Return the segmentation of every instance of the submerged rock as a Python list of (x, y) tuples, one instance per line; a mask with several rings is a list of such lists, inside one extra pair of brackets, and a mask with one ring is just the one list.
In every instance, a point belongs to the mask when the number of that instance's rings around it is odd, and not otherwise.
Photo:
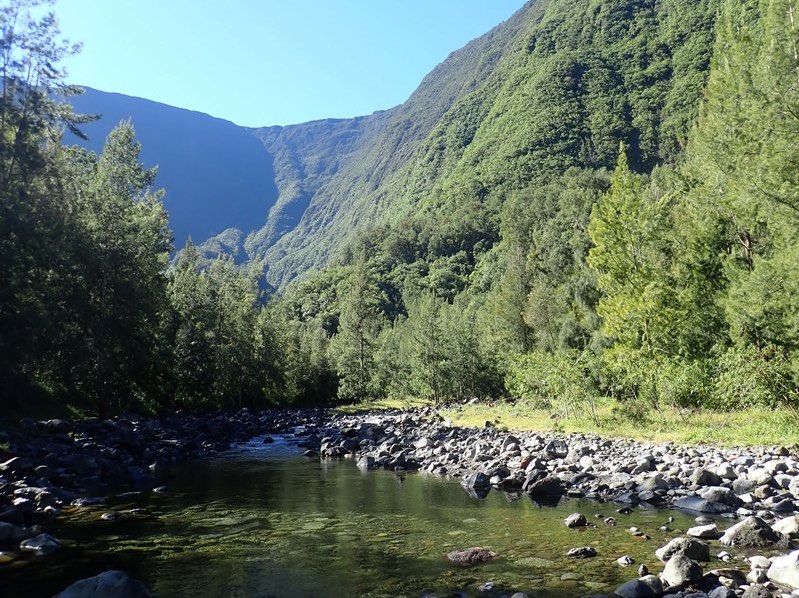
[(596, 549), (590, 546), (584, 546), (571, 549), (567, 552), (567, 557), (578, 558), (589, 558), (597, 556), (597, 552)]
[(142, 582), (132, 578), (122, 571), (110, 570), (93, 577), (79, 580), (52, 598), (151, 598), (151, 594)]
[(447, 558), (452, 562), (464, 566), (473, 566), (490, 560), (496, 557), (497, 553), (482, 547), (472, 547), (466, 549), (453, 551), (447, 554)]
[(55, 538), (49, 534), (43, 533), (20, 543), (20, 549), (28, 552), (32, 552), (38, 556), (44, 556), (52, 553), (61, 548), (61, 543)]

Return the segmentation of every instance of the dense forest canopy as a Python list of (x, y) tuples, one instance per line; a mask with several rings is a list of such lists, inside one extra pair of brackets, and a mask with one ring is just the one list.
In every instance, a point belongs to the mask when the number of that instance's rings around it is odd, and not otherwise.
[[(53, 16), (31, 17), (32, 0), (16, 0), (2, 9), (0, 152), (0, 377), (3, 400), (20, 407), (33, 395), (95, 411), (194, 409), (423, 397), (439, 402), (472, 398), (511, 398), (560, 411), (592, 409), (599, 397), (647, 407), (717, 408), (796, 405), (799, 376), (799, 64), (795, 0), (608, 0), (576, 3), (563, 0), (533, 1), (498, 29), (474, 42), (431, 75), (407, 104), (379, 116), (391, 125), (349, 148), (296, 227), (268, 249), (251, 248), (254, 259), (244, 266), (223, 255), (209, 263), (190, 241), (171, 264), (172, 240), (155, 171), (141, 165), (133, 124), (123, 121), (109, 136), (100, 155), (60, 143), (65, 130), (78, 132), (85, 118), (74, 114), (62, 97), (73, 93), (58, 65), (77, 48), (62, 41)], [(264, 263), (281, 292), (264, 292)], [(261, 130), (264, 144), (280, 133)]]

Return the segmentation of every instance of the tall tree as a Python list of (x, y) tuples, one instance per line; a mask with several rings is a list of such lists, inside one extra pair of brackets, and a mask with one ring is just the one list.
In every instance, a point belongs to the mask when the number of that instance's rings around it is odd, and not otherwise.
[(362, 400), (371, 398), (379, 392), (375, 384), (375, 353), (377, 349), (377, 338), (384, 321), (381, 309), (381, 296), (375, 280), (362, 260), (354, 269), (347, 283), (349, 288), (341, 305), (340, 327), (331, 348), (334, 352), (340, 380), (339, 394), (341, 398), (352, 400)]
[(113, 408), (126, 408), (138, 392), (145, 392), (159, 364), (158, 345), (166, 341), (159, 334), (166, 307), (166, 269), (171, 248), (171, 236), (162, 202), (164, 191), (153, 189), (156, 169), (146, 169), (139, 160), (140, 149), (131, 123), (123, 122), (109, 134), (102, 155), (97, 158), (83, 180), (76, 181), (82, 217), (84, 254), (74, 256), (84, 287), (84, 301), (76, 310), (80, 335), (78, 350), (83, 357), (75, 360), (76, 380), (82, 381), (83, 390), (97, 398), (99, 413), (106, 414)]

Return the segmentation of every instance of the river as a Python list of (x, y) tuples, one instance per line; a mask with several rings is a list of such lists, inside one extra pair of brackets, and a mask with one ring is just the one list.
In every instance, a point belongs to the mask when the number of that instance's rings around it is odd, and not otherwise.
[[(65, 547), (51, 556), (19, 562), (4, 571), (0, 594), (16, 597), (51, 596), (74, 581), (110, 569), (121, 569), (141, 580), (161, 598), (340, 598), (358, 596), (380, 597), (461, 596), (498, 597), (522, 590), (540, 598), (554, 598), (612, 591), (619, 583), (636, 576), (637, 565), (645, 562), (654, 573), (662, 568), (653, 551), (693, 523), (692, 518), (673, 511), (635, 509), (629, 516), (615, 513), (619, 505), (563, 498), (556, 506), (540, 506), (524, 495), (515, 496), (493, 490), (484, 500), (470, 497), (458, 482), (428, 475), (359, 470), (352, 461), (306, 459), (288, 438), (277, 437), (271, 445), (256, 439), (215, 457), (176, 466), (167, 493), (121, 498), (112, 508), (121, 512), (138, 507), (148, 511), (116, 522), (99, 519), (109, 506), (68, 511), (52, 530)], [(449, 551), (480, 545), (498, 553), (497, 559), (473, 568), (461, 568), (445, 559)], [(597, 525), (579, 531), (566, 528), (562, 519), (579, 510)], [(565, 557), (567, 550), (579, 546), (594, 546), (599, 556), (582, 561)], [(632, 555), (637, 564), (625, 569), (615, 562), (621, 555)], [(596, 514), (616, 517), (618, 525), (609, 528)], [(628, 530), (635, 525), (652, 538), (643, 540)], [(670, 515), (675, 517), (671, 532), (659, 531)]]

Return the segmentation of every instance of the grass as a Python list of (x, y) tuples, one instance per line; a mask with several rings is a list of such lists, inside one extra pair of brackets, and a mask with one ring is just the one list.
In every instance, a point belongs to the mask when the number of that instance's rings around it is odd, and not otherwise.
[(334, 407), (333, 411), (338, 414), (351, 415), (368, 412), (428, 407), (434, 405), (431, 401), (415, 398), (407, 399), (381, 399), (347, 404)]
[(499, 427), (523, 431), (553, 431), (575, 433), (594, 433), (610, 437), (618, 437), (658, 443), (669, 442), (731, 446), (799, 445), (799, 418), (793, 409), (772, 410), (762, 409), (750, 409), (732, 412), (701, 410), (686, 412), (670, 408), (630, 411), (612, 399), (606, 399), (597, 404), (597, 425), (586, 411), (567, 417), (553, 418), (550, 411), (531, 407), (519, 403), (497, 402), (492, 404), (482, 403), (447, 408), (442, 411), (443, 416), (462, 426), (483, 426), (487, 420)]
[[(644, 442), (692, 444), (706, 444), (730, 447), (738, 446), (799, 445), (799, 413), (788, 408), (779, 410), (755, 409), (727, 412), (706, 410), (680, 411), (673, 408), (649, 409), (633, 409), (612, 399), (603, 399), (596, 404), (598, 424), (594, 422), (586, 409), (569, 417), (553, 417), (551, 411), (532, 407), (519, 402), (502, 401), (442, 407), (439, 413), (457, 425), (467, 427), (483, 427), (488, 420), (496, 427), (520, 431), (580, 433), (593, 433), (608, 437), (628, 438)], [(400, 400), (386, 399), (339, 406), (334, 411), (343, 414), (355, 414), (381, 410), (431, 406), (432, 402), (419, 399)]]

